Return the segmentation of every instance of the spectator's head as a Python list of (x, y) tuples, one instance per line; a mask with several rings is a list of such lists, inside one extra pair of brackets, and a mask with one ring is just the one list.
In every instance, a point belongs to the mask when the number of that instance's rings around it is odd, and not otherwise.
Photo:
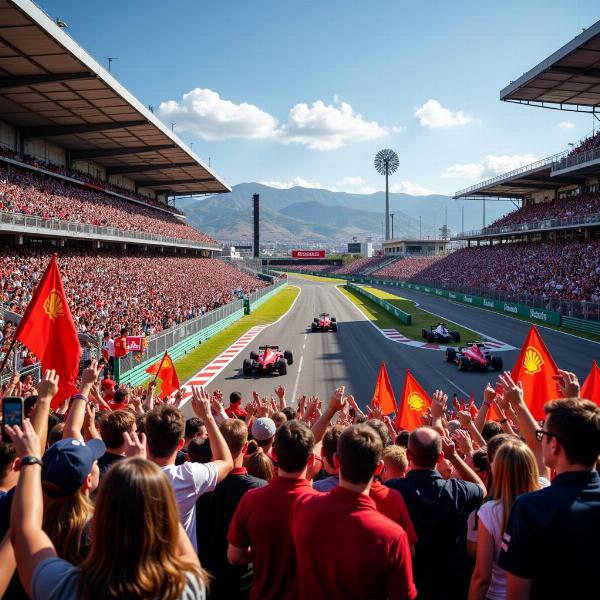
[(286, 415), (283, 412), (279, 411), (280, 412), (275, 412), (271, 417), (276, 426), (277, 429), (287, 421)]
[(380, 435), (373, 428), (366, 424), (348, 426), (339, 437), (336, 455), (336, 461), (339, 471), (341, 486), (346, 483), (356, 485), (369, 485), (372, 479), (383, 467), (382, 455), (384, 450)]
[[(186, 584), (186, 573), (191, 572), (206, 584), (206, 577), (203, 571), (196, 566), (187, 563), (177, 552), (177, 541), (179, 537), (179, 512), (172, 487), (160, 468), (152, 462), (139, 458), (121, 460), (110, 468), (98, 493), (92, 529), (92, 544), (89, 554), (81, 566), (81, 597), (94, 598), (101, 586), (107, 597), (181, 597)], [(132, 566), (126, 570), (121, 568), (125, 564)]]
[(208, 438), (202, 438), (198, 437), (191, 440), (188, 445), (188, 457), (190, 462), (201, 463), (207, 463), (212, 461), (212, 453), (210, 443)]
[(241, 392), (237, 391), (232, 391), (229, 397), (230, 405), (232, 406), (239, 407), (239, 406), (242, 401), (242, 396)]
[(490, 489), (492, 481), (492, 477), (490, 465), (488, 458), (488, 453), (486, 448), (480, 448), (473, 453), (473, 468), (475, 472), (480, 478), (488, 490)]
[(401, 478), (405, 477), (408, 467), (408, 460), (406, 450), (404, 447), (396, 445), (391, 445), (383, 449), (383, 454), (384, 468), (381, 477), (384, 482), (393, 479)]
[(497, 451), (504, 442), (511, 441), (515, 436), (508, 434), (503, 433), (496, 436), (489, 440), (487, 444), (487, 451), (488, 459), (490, 466), (493, 464), (495, 455)]
[(335, 465), (334, 457), (337, 451), (337, 446), (339, 438), (344, 430), (344, 427), (340, 425), (336, 425), (329, 428), (324, 435), (322, 442), (321, 455), (324, 461), (323, 466), (325, 470), (328, 474), (333, 475), (338, 473), (338, 469)]
[(365, 424), (375, 430), (381, 438), (382, 444), (384, 448), (388, 446), (391, 442), (387, 428), (384, 422), (380, 420), (376, 419), (368, 419)]
[(402, 430), (404, 431), (400, 431), (397, 435), (394, 443), (399, 446), (406, 448), (408, 448), (408, 444), (409, 440), (410, 432), (406, 430)]
[(114, 393), (114, 403), (117, 404), (124, 404), (124, 405), (128, 404), (129, 398), (129, 390), (125, 388), (118, 388)]
[(461, 428), (460, 422), (455, 419), (453, 419), (448, 422), (447, 428), (448, 434), (449, 435), (453, 434), (456, 430)]
[(302, 473), (307, 467), (312, 456), (315, 443), (314, 435), (306, 423), (295, 420), (286, 422), (276, 431), (274, 443), (274, 451), (277, 457), (278, 466), (280, 471), (291, 474)]
[(266, 450), (270, 449), (273, 444), (275, 434), (277, 430), (275, 423), (271, 418), (266, 417), (262, 417), (255, 420), (252, 426), (252, 438), (257, 441), (258, 446)]
[(13, 444), (9, 443), (0, 442), (0, 489), (7, 491), (16, 485), (17, 483), (19, 473), (16, 469), (16, 454)]
[(410, 433), (407, 454), (414, 468), (427, 469), (435, 469), (440, 456), (442, 452), (442, 442), (441, 437), (438, 432), (429, 427), (420, 427)]
[(452, 475), (453, 471), (453, 467), (451, 462), (446, 458), (441, 456), (436, 466), (437, 470), (444, 479), (450, 479)]
[(287, 420), (293, 420), (297, 418), (297, 410), (290, 406), (287, 406), (282, 409), (282, 411), (285, 415)]
[(145, 431), (147, 439), (147, 443), (150, 456), (159, 459), (167, 459), (175, 456), (178, 450), (182, 449), (184, 442), (184, 419), (180, 410), (172, 406), (164, 404), (161, 404), (146, 414), (145, 423)]
[(261, 448), (258, 448), (257, 451), (247, 457), (245, 461), (245, 466), (249, 475), (269, 482), (274, 476), (274, 468), (273, 461), (265, 454)]
[(111, 451), (119, 450), (124, 444), (123, 433), (131, 433), (136, 431), (136, 420), (134, 415), (128, 410), (120, 410), (106, 413), (100, 423), (100, 434), (108, 450)]
[(49, 432), (47, 438), (47, 447), (51, 446), (62, 439), (65, 426), (65, 422), (58, 422)]
[(202, 438), (207, 437), (206, 429), (204, 423), (200, 418), (196, 417), (192, 417), (186, 420), (185, 425), (184, 436), (187, 443), (192, 439), (196, 437), (200, 437)]
[(124, 327), (122, 329), (121, 327), (120, 334), (122, 336), (127, 336), (128, 334), (128, 329)]
[(248, 447), (248, 429), (246, 423), (238, 419), (227, 419), (219, 427), (220, 431), (228, 446), (234, 461), (244, 456)]
[(574, 398), (549, 401), (544, 408), (546, 419), (538, 433), (542, 438), (541, 442), (543, 452), (544, 462), (547, 466), (560, 472), (567, 467), (577, 466), (587, 470), (594, 466), (600, 454), (600, 407), (591, 401)]
[(502, 531), (505, 531), (510, 510), (515, 500), (519, 495), (539, 489), (539, 473), (535, 457), (529, 447), (518, 438), (513, 437), (510, 441), (504, 442), (497, 450), (493, 465), (493, 482), (490, 497), (501, 501), (503, 509), (503, 524)]
[(495, 421), (486, 421), (482, 429), (481, 434), (484, 439), (486, 443), (494, 437), (503, 433), (501, 425)]

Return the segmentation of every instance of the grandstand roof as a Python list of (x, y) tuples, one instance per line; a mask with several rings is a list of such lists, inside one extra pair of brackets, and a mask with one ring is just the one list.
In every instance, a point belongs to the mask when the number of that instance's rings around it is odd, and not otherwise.
[(543, 61), (501, 90), (500, 100), (564, 110), (593, 112), (600, 106), (600, 21), (598, 21)]
[(180, 195), (227, 192), (231, 189), (187, 147), (175, 134), (76, 43), (63, 29), (30, 0), (0, 0), (0, 117), (19, 128), (23, 137), (48, 139), (69, 150), (72, 160), (91, 160), (107, 168), (107, 174), (126, 174), (140, 186), (170, 195)]
[(586, 175), (581, 173), (557, 176), (552, 176), (552, 168), (565, 153), (560, 153), (500, 175), (456, 192), (453, 198), (482, 197), (488, 197), (514, 199), (521, 199), (535, 191), (552, 190), (571, 184), (577, 184), (585, 180)]

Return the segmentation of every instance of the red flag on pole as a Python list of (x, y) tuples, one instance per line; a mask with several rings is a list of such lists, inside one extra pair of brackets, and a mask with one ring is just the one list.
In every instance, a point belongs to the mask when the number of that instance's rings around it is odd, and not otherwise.
[(41, 362), (43, 370), (54, 369), (59, 377), (59, 390), (52, 403), (53, 409), (71, 395), (77, 392), (76, 381), (82, 352), (77, 333), (67, 301), (60, 275), (55, 254), (51, 260), (17, 328), (14, 338), (22, 342)]
[(396, 403), (393, 388), (392, 388), (384, 362), (382, 362), (378, 376), (371, 404), (371, 406), (378, 404), (382, 411), (383, 415), (388, 415), (397, 411)]
[(407, 370), (403, 388), (402, 397), (399, 411), (397, 415), (396, 421), (398, 429), (411, 431), (421, 426), (420, 416), (431, 404), (431, 399), (412, 375), (409, 369)]
[(535, 419), (544, 419), (543, 407), (546, 402), (558, 397), (556, 378), (558, 374), (558, 368), (534, 325), (532, 325), (511, 374), (512, 378), (515, 382), (521, 381), (523, 388), (524, 401)]
[(592, 364), (592, 367), (580, 391), (580, 397), (582, 398), (591, 400), (600, 406), (600, 369), (595, 359)]
[(180, 384), (178, 378), (173, 362), (167, 352), (165, 352), (164, 356), (156, 363), (146, 369), (147, 373), (156, 375), (156, 377), (161, 379), (161, 394), (169, 396), (180, 388)]

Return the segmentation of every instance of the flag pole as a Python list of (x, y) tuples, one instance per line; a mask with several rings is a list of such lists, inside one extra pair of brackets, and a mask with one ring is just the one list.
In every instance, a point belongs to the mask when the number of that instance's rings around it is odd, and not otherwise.
[(162, 368), (164, 361), (167, 355), (167, 351), (166, 350), (162, 358), (158, 369), (152, 382), (152, 385), (154, 385)]

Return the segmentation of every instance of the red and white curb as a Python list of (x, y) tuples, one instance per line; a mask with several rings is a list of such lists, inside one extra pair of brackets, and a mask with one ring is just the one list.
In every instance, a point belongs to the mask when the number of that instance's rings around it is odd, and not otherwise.
[[(424, 342), (419, 341), (408, 338), (395, 329), (381, 329), (384, 336), (391, 341), (418, 348), (433, 350), (444, 351), (448, 345)], [(513, 350), (517, 350), (515, 347), (499, 340), (484, 338), (483, 342), (487, 348), (496, 352), (501, 352)], [(450, 344), (451, 347), (458, 344)]]
[(185, 404), (192, 396), (192, 386), (207, 386), (225, 367), (231, 363), (234, 358), (256, 338), (258, 334), (262, 332), (266, 325), (252, 327), (232, 345), (214, 359), (200, 371), (196, 374), (182, 386), (185, 390), (181, 405)]

